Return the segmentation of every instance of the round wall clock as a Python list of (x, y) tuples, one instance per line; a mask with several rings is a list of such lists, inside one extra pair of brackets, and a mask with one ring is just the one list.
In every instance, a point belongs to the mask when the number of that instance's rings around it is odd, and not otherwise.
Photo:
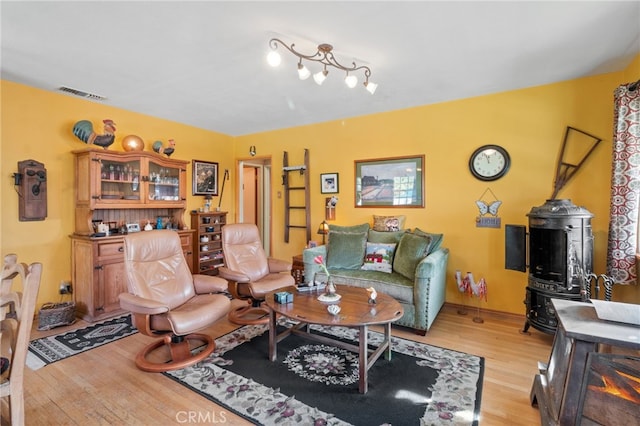
[(497, 145), (484, 145), (474, 151), (469, 160), (469, 167), (471, 172), (477, 179), (485, 181), (493, 181), (498, 179), (505, 175), (509, 169), (510, 165), (510, 157), (507, 151), (503, 148)]

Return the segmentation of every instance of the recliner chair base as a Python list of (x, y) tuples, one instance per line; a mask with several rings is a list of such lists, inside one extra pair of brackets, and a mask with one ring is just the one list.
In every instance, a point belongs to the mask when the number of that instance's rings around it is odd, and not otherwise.
[[(163, 372), (180, 369), (194, 364), (208, 357), (215, 349), (215, 343), (212, 337), (199, 333), (193, 333), (185, 336), (181, 336), (180, 342), (171, 341), (177, 336), (169, 334), (147, 346), (136, 356), (135, 362), (137, 367), (141, 370), (148, 372)], [(167, 362), (153, 362), (148, 359), (148, 355), (165, 345), (169, 348), (171, 360)], [(189, 341), (198, 341), (206, 343), (206, 347), (196, 354), (192, 354)]]
[(268, 314), (270, 309), (259, 306), (254, 306), (251, 300), (247, 300), (247, 305), (232, 309), (228, 314), (228, 318), (230, 322), (240, 325), (250, 325), (267, 324), (269, 320)]

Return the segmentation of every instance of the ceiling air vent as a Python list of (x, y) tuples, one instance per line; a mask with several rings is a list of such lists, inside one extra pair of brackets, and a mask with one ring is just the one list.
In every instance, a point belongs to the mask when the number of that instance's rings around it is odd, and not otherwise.
[(71, 88), (62, 86), (58, 88), (58, 90), (81, 97), (101, 101), (103, 101), (107, 99), (106, 97), (95, 94), (94, 94)]

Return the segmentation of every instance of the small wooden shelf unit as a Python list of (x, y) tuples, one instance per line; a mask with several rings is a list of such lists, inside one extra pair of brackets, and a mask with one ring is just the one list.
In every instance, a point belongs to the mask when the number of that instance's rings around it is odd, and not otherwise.
[(226, 218), (227, 212), (205, 212), (191, 211), (191, 227), (195, 232), (193, 243), (193, 268), (194, 273), (210, 275), (217, 275), (219, 267), (225, 265), (222, 244), (222, 228), (226, 223)]

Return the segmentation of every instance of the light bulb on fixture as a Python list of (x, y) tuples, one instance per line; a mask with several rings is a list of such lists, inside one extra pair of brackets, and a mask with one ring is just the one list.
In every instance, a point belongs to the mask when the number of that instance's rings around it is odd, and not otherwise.
[(325, 68), (324, 70), (313, 75), (314, 80), (318, 85), (322, 85), (326, 78), (328, 74), (328, 72)]
[(298, 65), (298, 71), (299, 79), (301, 80), (305, 80), (310, 77), (311, 74), (309, 70), (300, 62)]
[(372, 82), (366, 81), (364, 84), (365, 87), (367, 91), (373, 95), (375, 92), (378, 86), (378, 85)]
[(354, 88), (357, 84), (357, 77), (353, 75), (347, 75), (345, 78), (345, 84), (350, 88)]
[(267, 55), (267, 63), (273, 67), (276, 67), (280, 65), (281, 61), (281, 57), (279, 53), (277, 51), (273, 50)]

